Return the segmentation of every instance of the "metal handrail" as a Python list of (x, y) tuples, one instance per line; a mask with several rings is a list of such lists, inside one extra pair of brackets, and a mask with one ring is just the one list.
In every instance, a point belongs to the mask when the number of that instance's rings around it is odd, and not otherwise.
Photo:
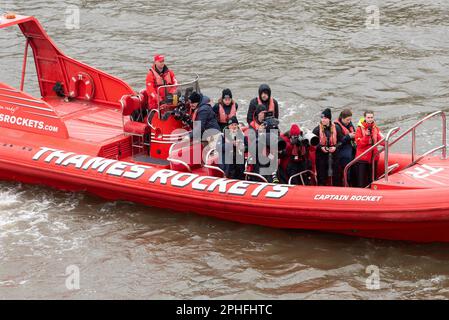
[[(380, 151), (378, 151), (379, 154), (384, 151), (385, 151), (384, 162), (384, 171), (385, 169), (384, 176), (384, 180), (387, 181), (388, 181), (388, 173), (389, 175), (388, 168), (388, 159), (389, 155), (390, 139), (393, 135), (399, 131), (399, 127), (396, 127), (390, 130), (385, 138), (386, 143), (385, 144), (384, 149)], [(375, 179), (374, 174), (375, 166), (372, 167), (373, 171), (372, 178), (373, 182)]]
[[(412, 131), (412, 161), (410, 165), (414, 165), (416, 163), (424, 157), (437, 151), (442, 150), (442, 159), (446, 160), (447, 156), (447, 127), (446, 114), (441, 110), (433, 113), (427, 116), (420, 120), (389, 144), (389, 148), (408, 134)], [(442, 121), (442, 145), (427, 152), (423, 155), (419, 156), (416, 160), (416, 128), (426, 121), (440, 114)], [(383, 150), (379, 151), (382, 152)]]
[(387, 137), (388, 137), (389, 138), (400, 130), (399, 127), (394, 127), (396, 128), (392, 128), (388, 133), (387, 135), (388, 136), (383, 138), (376, 143), (350, 162), (346, 166), (344, 170), (344, 181), (345, 187), (349, 187), (348, 176), (348, 172), (351, 167), (356, 163), (364, 156), (372, 151), (378, 146), (384, 142), (385, 142)]
[(301, 172), (293, 175), (289, 178), (288, 184), (291, 185), (292, 180), (297, 177), (299, 176), (301, 178), (301, 182), (304, 186), (306, 185), (304, 181), (303, 174), (308, 173), (308, 172), (312, 174), (312, 175), (315, 179), (315, 183), (316, 181), (316, 173), (311, 170), (305, 170)]
[(250, 176), (256, 177), (263, 181), (263, 182), (268, 183), (267, 179), (261, 175), (259, 174), (245, 171), (244, 174), (246, 178), (247, 181), (247, 177)]

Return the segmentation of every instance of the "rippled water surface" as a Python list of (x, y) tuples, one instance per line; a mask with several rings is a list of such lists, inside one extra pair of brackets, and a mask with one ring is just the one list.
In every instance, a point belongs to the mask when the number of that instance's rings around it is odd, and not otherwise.
[[(374, 109), (379, 123), (384, 130), (395, 126), (408, 127), (425, 114), (438, 110), (448, 111), (449, 83), (449, 2), (412, 0), (392, 1), (327, 1), (323, 0), (285, 1), (214, 0), (202, 1), (21, 1), (2, 0), (0, 11), (14, 11), (37, 17), (60, 48), (68, 55), (123, 78), (136, 89), (142, 89), (152, 54), (166, 53), (167, 64), (175, 70), (181, 80), (196, 72), (200, 74), (203, 91), (216, 99), (224, 87), (230, 87), (242, 108), (239, 114), (243, 118), (249, 100), (255, 96), (259, 83), (268, 82), (280, 103), (284, 129), (294, 120), (311, 129), (324, 106), (332, 106), (335, 118), (343, 107), (351, 107), (358, 118), (366, 108)], [(83, 193), (67, 193), (42, 187), (0, 182), (0, 298), (145, 298), (279, 298), (296, 299), (361, 298), (366, 299), (449, 298), (449, 246), (440, 244), (424, 245), (353, 238), (312, 232), (275, 230), (160, 210), (123, 202), (110, 203)], [(18, 87), (24, 41), (18, 30), (1, 30), (0, 35), (0, 80)], [(419, 145), (422, 150), (436, 144), (441, 136), (438, 121), (432, 121), (418, 132)], [(80, 290), (72, 291), (66, 289), (66, 268), (72, 265), (80, 267)], [(376, 3), (380, 9), (380, 29), (366, 29), (366, 7)], [(79, 5), (81, 22), (80, 30), (72, 30), (65, 27), (69, 5)], [(380, 290), (368, 290), (366, 268), (372, 264), (380, 268)], [(26, 89), (38, 95), (30, 61)], [(409, 141), (395, 148), (400, 151), (409, 151)]]

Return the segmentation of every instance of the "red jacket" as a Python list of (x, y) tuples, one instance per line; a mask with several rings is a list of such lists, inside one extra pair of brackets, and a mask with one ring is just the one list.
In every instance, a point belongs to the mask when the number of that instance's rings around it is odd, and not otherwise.
[[(375, 123), (369, 125), (364, 120), (357, 128), (355, 137), (355, 141), (357, 145), (356, 154), (356, 158), (380, 140), (383, 139), (381, 135), (380, 130)], [(360, 160), (361, 161), (371, 162), (374, 155), (376, 161), (380, 160), (379, 159), (379, 154), (377, 148), (363, 156)], [(371, 128), (371, 135), (368, 135), (370, 126)]]
[[(177, 81), (173, 71), (169, 69), (165, 66), (161, 75), (157, 72), (154, 64), (147, 74), (146, 83), (146, 88), (148, 95), (148, 104), (150, 109), (158, 108), (157, 99), (157, 88), (164, 85), (173, 85), (177, 84)], [(165, 100), (165, 90), (161, 89), (159, 92), (160, 97), (160, 101)], [(176, 87), (172, 87), (167, 89), (168, 93), (172, 94), (176, 92)]]

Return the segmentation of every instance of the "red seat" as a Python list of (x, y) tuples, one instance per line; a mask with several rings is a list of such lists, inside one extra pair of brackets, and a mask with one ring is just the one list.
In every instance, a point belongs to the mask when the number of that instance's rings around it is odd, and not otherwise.
[[(136, 95), (125, 95), (121, 98), (120, 102), (122, 106), (122, 114), (123, 118), (128, 117), (135, 111), (141, 109), (142, 103), (141, 98)], [(130, 120), (126, 121), (126, 123), (124, 118), (123, 128), (125, 133), (136, 135), (143, 135), (149, 133), (149, 128), (147, 124)]]
[(150, 132), (150, 130), (149, 126), (145, 123), (137, 122), (130, 120), (124, 124), (124, 132), (131, 134), (140, 135), (146, 134)]
[(148, 94), (145, 88), (139, 92), (139, 97), (141, 101), (141, 106), (143, 109), (148, 108)]

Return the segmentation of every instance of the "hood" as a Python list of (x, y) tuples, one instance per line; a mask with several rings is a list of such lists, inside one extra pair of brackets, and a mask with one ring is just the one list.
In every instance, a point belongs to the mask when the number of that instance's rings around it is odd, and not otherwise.
[(266, 84), (262, 84), (261, 86), (260, 84), (259, 91), (259, 98), (261, 98), (261, 96), (262, 92), (267, 91), (270, 99), (271, 97), (271, 88)]
[(201, 101), (198, 106), (198, 107), (204, 105), (210, 105), (211, 101), (210, 98), (201, 94), (200, 94), (202, 98), (201, 97)]

